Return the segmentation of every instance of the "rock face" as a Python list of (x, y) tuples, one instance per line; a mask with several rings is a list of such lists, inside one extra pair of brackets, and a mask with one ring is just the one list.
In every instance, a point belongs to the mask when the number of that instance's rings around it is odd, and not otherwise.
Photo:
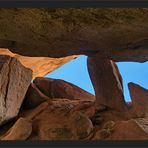
[(17, 116), (18, 113), (21, 105), (24, 99), (25, 95), (25, 94), (30, 83), (32, 78), (32, 71), (29, 69), (24, 67), (17, 59), (9, 57), (10, 56), (2, 56), (1, 54), (0, 59), (0, 125)]
[[(0, 130), (0, 139), (3, 140), (126, 140), (148, 140), (148, 121), (147, 116), (140, 118), (131, 118), (134, 116), (128, 116), (133, 108), (134, 104), (131, 103), (131, 108), (126, 108), (130, 110), (119, 111), (113, 108), (100, 108), (97, 112), (94, 103), (94, 99), (90, 98), (86, 99), (88, 94), (83, 94), (77, 99), (71, 97), (69, 98), (49, 98), (44, 92), (48, 93), (51, 84), (50, 83), (54, 81), (62, 87), (55, 87), (59, 90), (66, 86), (74, 89), (74, 94), (80, 94), (80, 88), (75, 89), (75, 87), (69, 83), (53, 79), (43, 78), (38, 78), (34, 81), (39, 83), (31, 83), (24, 101), (26, 108), (22, 107), (16, 120), (13, 124), (9, 125), (9, 123), (5, 124), (5, 128), (1, 127)], [(136, 85), (130, 84), (133, 88), (135, 87), (139, 89)], [(41, 87), (43, 92), (39, 90), (37, 86)], [(62, 93), (58, 93), (59, 96), (63, 94)], [(141, 91), (141, 96), (144, 95)]]
[(95, 100), (95, 96), (85, 91), (77, 86), (74, 86), (76, 85), (70, 83), (63, 80), (58, 79), (54, 79), (48, 78), (39, 77), (37, 78), (33, 81), (33, 82), (41, 92), (50, 98), (67, 98), (71, 99), (86, 100), (90, 100), (94, 101)]
[(134, 120), (129, 120), (127, 121), (121, 121), (117, 122), (115, 127), (113, 131), (106, 139), (107, 140), (147, 140), (148, 138), (148, 134), (143, 131), (137, 124)]
[(37, 88), (35, 84), (31, 83), (26, 94), (22, 107), (28, 109), (30, 109), (36, 107), (45, 101), (49, 100), (50, 98), (48, 97), (44, 94)]
[(9, 51), (8, 49), (0, 48), (0, 55), (8, 55), (12, 57), (14, 57), (22, 63), (20, 64), (22, 64), (26, 67), (32, 70), (33, 72), (33, 78), (32, 76), (33, 80), (35, 77), (40, 77), (45, 75), (60, 67), (64, 64), (77, 57), (78, 56), (70, 56), (62, 58), (58, 58), (42, 57), (34, 57), (24, 56), (17, 54), (15, 54)]
[(132, 105), (131, 107), (134, 114), (138, 117), (148, 116), (148, 90), (138, 85), (133, 83), (129, 83), (128, 85), (132, 101)]
[(3, 136), (1, 139), (2, 140), (26, 140), (30, 135), (32, 131), (32, 125), (30, 121), (24, 118), (19, 118), (10, 130), (4, 135)]
[(30, 140), (147, 140), (148, 136), (147, 131), (148, 133), (147, 118), (139, 119), (134, 119), (126, 120), (119, 115), (121, 117), (116, 120), (115, 114), (111, 116), (112, 120), (108, 116), (104, 116), (104, 114), (110, 114), (110, 110), (100, 110), (95, 117), (96, 121), (100, 121), (95, 124), (92, 120), (94, 113), (94, 106), (91, 101), (86, 101), (63, 99), (52, 99), (54, 100), (44, 102), (37, 107), (31, 110), (22, 110), (19, 114), (18, 120), (14, 124), (12, 127), (1, 136), (1, 140), (25, 140), (23, 139)]
[(8, 9), (0, 8), (0, 47), (9, 48), (12, 52), (27, 56), (58, 57), (63, 57), (71, 55), (76, 55), (83, 54), (88, 55), (98, 53), (104, 53), (110, 59), (117, 61), (136, 61), (143, 62), (148, 60), (148, 17), (148, 9), (138, 9), (128, 8), (122, 9), (118, 8), (108, 9), (104, 9), (99, 8), (95, 9), (52, 9), (40, 9), (20, 8)]
[(115, 109), (121, 111), (127, 110), (126, 109), (126, 104), (124, 100), (122, 83), (122, 79), (118, 69), (114, 62), (104, 57), (99, 55), (95, 55), (95, 56), (88, 57), (88, 64), (87, 62), (89, 74), (95, 90), (96, 100), (98, 104), (107, 106), (109, 108)]
[[(89, 138), (93, 131), (93, 125), (90, 119), (89, 119), (87, 111), (91, 105), (89, 106), (85, 107), (86, 102), (89, 105), (90, 103), (86, 101), (71, 100), (65, 99), (55, 99), (53, 100), (48, 103), (48, 101), (43, 103), (36, 108), (30, 111), (26, 111), (19, 115), (29, 120), (32, 120), (32, 126), (33, 128), (31, 136), (27, 139), (30, 140), (73, 140)], [(80, 105), (83, 105), (84, 108), (79, 108)], [(83, 110), (83, 113), (80, 111)]]

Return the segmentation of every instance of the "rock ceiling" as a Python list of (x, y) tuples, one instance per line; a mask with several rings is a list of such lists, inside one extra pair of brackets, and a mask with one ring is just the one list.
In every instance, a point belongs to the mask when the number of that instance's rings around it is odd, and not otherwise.
[(36, 9), (24, 8), (6, 9), (0, 8), (0, 48), (9, 48), (12, 52), (26, 56), (43, 57), (52, 57), (56, 58), (61, 57), (84, 54), (85, 55), (92, 55), (97, 53), (102, 54), (115, 61), (131, 61), (144, 62), (148, 60), (148, 9), (129, 9), (125, 8), (119, 9), (116, 8), (112, 9), (99, 9), (101, 8), (93, 9)]

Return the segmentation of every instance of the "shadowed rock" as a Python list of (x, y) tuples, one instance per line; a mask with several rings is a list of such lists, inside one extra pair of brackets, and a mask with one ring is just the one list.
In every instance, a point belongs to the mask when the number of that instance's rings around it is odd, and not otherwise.
[(22, 107), (26, 109), (30, 109), (36, 107), (45, 101), (49, 100), (49, 97), (48, 97), (41, 92), (36, 86), (35, 84), (31, 83), (26, 94)]
[(45, 78), (40, 77), (36, 78), (33, 82), (37, 87), (40, 91), (50, 98), (62, 98), (75, 99), (86, 100), (90, 101), (88, 100), (93, 100), (95, 99), (94, 95), (91, 94), (82, 89), (81, 88), (63, 80), (57, 79)]
[(10, 56), (0, 56), (0, 125), (17, 116), (18, 113), (25, 96), (27, 89), (31, 81), (32, 77), (32, 71), (29, 69), (24, 67), (17, 59), (9, 57)]
[(144, 8), (139, 9), (137, 8), (133, 9), (126, 8), (122, 9), (118, 8), (112, 8), (104, 9), (100, 8), (94, 9), (90, 8), (86, 9), (61, 9), (57, 8), (57, 9), (44, 8), (40, 9), (22, 8), (16, 8), (12, 9), (0, 8), (0, 47), (9, 48), (12, 52), (28, 56), (56, 57), (64, 57), (70, 55), (78, 55), (82, 54), (89, 55), (99, 53), (106, 53), (110, 59), (112, 59), (115, 61), (136, 61), (143, 62), (148, 60), (148, 14), (148, 9)]
[(4, 135), (3, 136), (1, 139), (2, 140), (26, 140), (30, 135), (32, 131), (32, 126), (31, 121), (28, 120), (24, 118), (19, 118), (9, 131)]
[(126, 107), (126, 104), (124, 100), (123, 92), (122, 79), (118, 69), (114, 62), (102, 56), (98, 55), (89, 57), (88, 58), (87, 62), (89, 74), (94, 88), (95, 89), (96, 101), (98, 104), (107, 106), (109, 108), (121, 111), (125, 111)]

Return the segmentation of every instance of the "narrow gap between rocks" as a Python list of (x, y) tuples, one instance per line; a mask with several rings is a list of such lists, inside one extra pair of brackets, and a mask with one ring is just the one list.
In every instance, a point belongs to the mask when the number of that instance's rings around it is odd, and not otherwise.
[[(67, 63), (61, 67), (49, 74), (44, 77), (46, 77), (58, 79), (62, 79), (69, 82), (74, 84), (87, 91), (91, 93), (91, 94), (95, 94), (94, 91), (88, 72), (87, 67), (87, 56), (83, 56), (83, 55)], [(120, 72), (123, 79), (124, 95), (126, 101), (130, 103), (131, 99), (128, 88), (128, 84), (129, 82), (133, 82), (140, 85), (145, 88), (148, 88), (148, 78), (147, 80), (148, 72), (148, 62), (143, 63), (133, 62), (118, 62), (116, 63), (118, 67)]]

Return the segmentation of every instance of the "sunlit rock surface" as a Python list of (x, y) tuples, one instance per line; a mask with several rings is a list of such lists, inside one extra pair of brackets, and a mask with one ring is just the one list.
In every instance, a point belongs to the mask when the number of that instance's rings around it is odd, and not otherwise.
[[(9, 55), (9, 56), (17, 58), (25, 67), (30, 68), (33, 72), (33, 80), (36, 77), (44, 76), (49, 73), (60, 67), (71, 60), (77, 57), (78, 56), (70, 56), (62, 58), (57, 58), (41, 57), (32, 57), (24, 56), (17, 54), (13, 53), (7, 49), (1, 48), (0, 49), (0, 55)], [(35, 50), (34, 52), (36, 52)]]

